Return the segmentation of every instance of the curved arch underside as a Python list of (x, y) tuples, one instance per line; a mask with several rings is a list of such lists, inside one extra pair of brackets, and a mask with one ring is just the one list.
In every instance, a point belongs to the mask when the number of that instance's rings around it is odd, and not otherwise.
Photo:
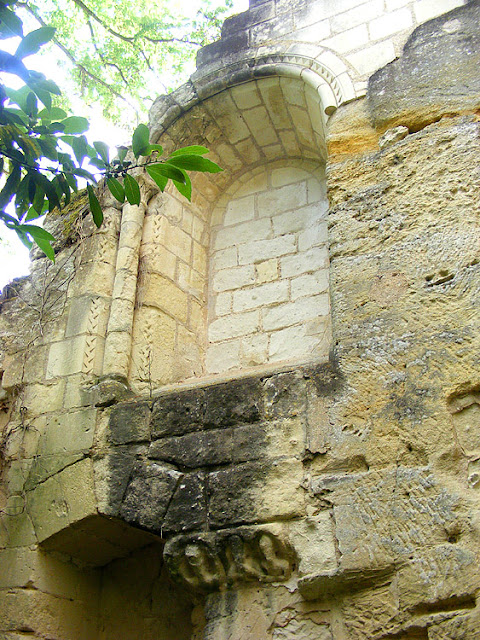
[[(169, 186), (163, 196), (155, 188), (146, 209), (134, 321), (130, 381), (141, 392), (147, 384), (157, 386), (193, 378), (294, 361), (309, 361), (327, 356), (330, 342), (326, 226), (322, 220), (327, 208), (324, 186), (324, 168), (326, 159), (325, 128), (327, 118), (322, 93), (303, 78), (276, 75), (250, 80), (223, 90), (192, 106), (153, 140), (163, 145), (166, 152), (185, 145), (202, 144), (210, 149), (209, 156), (225, 169), (221, 174), (198, 174), (193, 177), (193, 196), (191, 204)], [(285, 323), (281, 318), (287, 314), (294, 319)]]

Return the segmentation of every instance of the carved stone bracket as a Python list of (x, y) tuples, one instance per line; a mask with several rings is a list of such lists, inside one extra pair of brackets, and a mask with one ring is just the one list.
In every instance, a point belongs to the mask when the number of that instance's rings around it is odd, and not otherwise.
[(208, 591), (222, 590), (240, 582), (257, 581), (265, 583), (286, 581), (291, 575), (295, 559), (295, 553), (290, 545), (271, 532), (264, 529), (239, 528), (227, 530), (174, 537), (167, 542), (164, 552), (165, 562), (173, 579), (195, 590)]

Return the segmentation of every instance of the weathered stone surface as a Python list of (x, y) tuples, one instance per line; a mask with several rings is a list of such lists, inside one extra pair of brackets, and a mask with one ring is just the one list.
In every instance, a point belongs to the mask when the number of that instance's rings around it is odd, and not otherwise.
[(185, 474), (179, 481), (175, 491), (171, 498), (162, 528), (167, 532), (174, 532), (194, 530), (202, 530), (207, 526), (208, 516), (207, 478), (205, 472), (203, 472)]
[(150, 436), (150, 426), (149, 421), (151, 412), (149, 403), (145, 401), (131, 402), (118, 404), (114, 407), (110, 415), (109, 428), (109, 439), (114, 444), (126, 444), (130, 442), (139, 442), (149, 440)]
[(166, 512), (176, 488), (183, 477), (181, 473), (168, 466), (152, 462), (137, 464), (132, 474), (132, 478), (127, 487), (120, 511), (120, 515), (126, 522), (137, 525), (150, 531), (160, 533)]
[(154, 401), (152, 413), (151, 426), (152, 434), (152, 438), (169, 435), (179, 435), (201, 429), (205, 410), (205, 398), (203, 389), (196, 389), (159, 397)]
[(204, 421), (206, 426), (219, 427), (245, 423), (253, 423), (260, 419), (263, 409), (260, 382), (256, 379), (245, 379), (206, 388), (206, 408)]
[(410, 131), (416, 131), (445, 115), (458, 114), (478, 109), (480, 102), (480, 79), (478, 73), (480, 61), (480, 36), (478, 29), (480, 18), (480, 5), (476, 2), (470, 2), (417, 28), (409, 39), (400, 58), (379, 70), (369, 79), (368, 98), (369, 108), (372, 120), (376, 127), (383, 130), (399, 125), (407, 126)]
[(288, 542), (268, 529), (256, 528), (239, 528), (217, 532), (175, 537), (170, 540), (165, 547), (164, 556), (172, 577), (197, 591), (213, 591), (233, 586), (245, 581), (274, 582), (287, 581), (291, 574), (295, 557), (294, 551)]

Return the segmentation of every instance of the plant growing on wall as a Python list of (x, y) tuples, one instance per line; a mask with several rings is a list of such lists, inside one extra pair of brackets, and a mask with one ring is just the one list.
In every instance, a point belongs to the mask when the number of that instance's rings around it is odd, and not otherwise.
[(54, 97), (60, 95), (59, 87), (41, 73), (27, 69), (24, 60), (53, 38), (55, 30), (47, 25), (24, 35), (22, 19), (11, 9), (17, 0), (0, 0), (0, 39), (16, 37), (20, 39), (15, 52), (0, 51), (0, 71), (15, 76), (21, 86), (17, 90), (0, 82), (0, 178), (2, 182), (0, 193), (0, 220), (9, 228), (15, 231), (22, 242), (30, 248), (34, 241), (50, 259), (54, 260), (53, 236), (37, 223), (44, 215), (69, 203), (73, 193), (79, 189), (79, 181), (86, 181), (91, 214), (96, 225), (100, 226), (104, 217), (94, 187), (99, 179), (105, 179), (107, 187), (117, 200), (135, 205), (140, 203), (139, 184), (131, 172), (142, 166), (163, 192), (169, 179), (186, 198), (191, 199), (191, 184), (188, 171), (214, 172), (222, 171), (218, 165), (203, 156), (209, 151), (205, 147), (193, 146), (177, 150), (164, 159), (162, 146), (149, 144), (149, 132), (146, 125), (140, 124), (134, 132), (132, 142), (133, 158), (126, 147), (119, 147), (116, 157), (110, 158), (108, 146), (99, 140), (89, 144), (85, 135), (89, 125), (85, 118), (68, 114), (54, 105)]

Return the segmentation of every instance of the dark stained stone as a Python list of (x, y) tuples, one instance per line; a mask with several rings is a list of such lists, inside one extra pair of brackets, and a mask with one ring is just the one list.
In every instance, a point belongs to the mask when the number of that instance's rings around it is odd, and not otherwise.
[(182, 391), (161, 396), (155, 400), (153, 407), (151, 428), (152, 438), (156, 438), (164, 436), (182, 435), (202, 428), (205, 410), (204, 389), (195, 389)]
[(194, 468), (230, 463), (232, 459), (233, 429), (229, 429), (211, 430), (187, 434), (183, 436), (159, 439), (150, 445), (149, 457), (154, 459), (168, 461), (185, 467)]
[(144, 401), (128, 402), (121, 403), (113, 407), (110, 417), (109, 426), (109, 438), (112, 443), (117, 444), (126, 444), (132, 442), (138, 442), (150, 439), (149, 420), (150, 422), (150, 408), (148, 402)]
[(263, 405), (261, 382), (256, 378), (249, 378), (221, 384), (210, 387), (205, 390), (206, 398), (206, 408), (204, 422), (205, 426), (212, 427), (223, 427), (237, 424), (258, 422), (261, 418)]
[(302, 375), (294, 372), (288, 372), (275, 375), (268, 378), (263, 382), (265, 393), (265, 411), (267, 419), (289, 418), (297, 415), (305, 410), (306, 404), (306, 388), (305, 381)]
[(268, 472), (268, 465), (262, 462), (250, 462), (211, 473), (209, 477), (208, 489), (209, 493), (209, 524), (214, 527), (221, 527), (230, 525), (250, 523), (255, 521), (256, 511), (255, 501), (251, 499), (249, 489), (260, 485), (265, 482)]
[(127, 522), (156, 533), (161, 533), (166, 512), (176, 488), (183, 476), (180, 472), (161, 464), (150, 462), (139, 462), (135, 467), (121, 507), (121, 516)]
[(206, 478), (205, 472), (185, 474), (179, 483), (168, 507), (163, 526), (163, 531), (168, 532), (175, 532), (204, 529), (207, 524)]

